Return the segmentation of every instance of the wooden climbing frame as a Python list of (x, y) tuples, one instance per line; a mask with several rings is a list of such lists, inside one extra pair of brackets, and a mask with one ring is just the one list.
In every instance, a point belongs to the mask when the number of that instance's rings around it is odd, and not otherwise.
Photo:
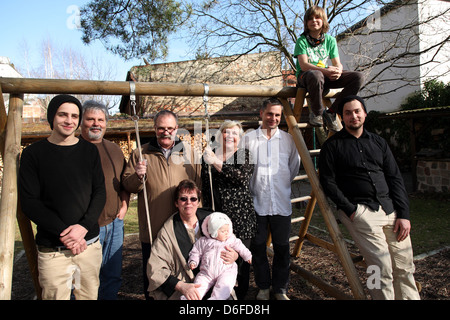
[[(23, 243), (30, 267), (38, 298), (40, 291), (37, 279), (36, 256), (36, 248), (30, 222), (21, 212), (17, 204), (17, 182), (18, 160), (20, 152), (22, 119), (23, 94), (76, 94), (117, 95), (130, 96), (130, 84), (126, 81), (104, 81), (4, 78), (0, 78), (0, 93), (10, 93), (10, 102), (7, 126), (5, 121), (6, 113), (0, 111), (0, 135), (6, 134), (5, 139), (0, 139), (5, 144), (3, 157), (4, 163), (4, 173), (0, 217), (0, 283), (0, 300), (10, 300), (11, 294), (15, 220), (17, 215)], [(226, 97), (278, 97), (283, 105), (283, 110), (290, 132), (293, 137), (312, 188), (311, 195), (298, 198), (292, 201), (308, 201), (305, 217), (295, 219), (302, 222), (299, 237), (292, 255), (298, 256), (304, 239), (311, 239), (307, 232), (313, 209), (318, 204), (333, 242), (332, 249), (337, 255), (348, 279), (351, 290), (355, 299), (366, 299), (363, 289), (351, 257), (345, 245), (342, 235), (326, 198), (320, 185), (310, 152), (307, 148), (300, 129), (302, 125), (298, 123), (298, 114), (306, 94), (294, 87), (223, 85), (209, 84), (209, 96)], [(135, 95), (172, 96), (204, 96), (204, 84), (198, 84), (162, 83), (136, 82), (135, 87)], [(340, 291), (324, 283), (307, 271), (297, 267), (293, 267), (303, 277), (339, 298), (347, 298)], [(303, 99), (297, 99), (293, 110), (287, 99), (296, 97), (303, 94)], [(4, 108), (2, 95), (0, 94), (0, 109)]]

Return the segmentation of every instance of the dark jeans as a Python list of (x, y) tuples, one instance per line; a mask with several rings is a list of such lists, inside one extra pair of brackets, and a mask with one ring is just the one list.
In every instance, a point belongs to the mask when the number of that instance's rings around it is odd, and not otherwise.
[[(238, 286), (234, 288), (238, 300), (244, 300), (245, 297), (248, 291), (249, 286), (250, 274), (250, 264), (245, 261), (244, 261), (240, 256), (236, 262), (238, 266), (238, 271), (237, 280)], [(246, 247), (250, 249), (251, 239), (241, 239), (241, 240)]]
[(104, 226), (100, 227), (100, 240), (102, 247), (102, 264), (99, 277), (100, 281), (98, 300), (116, 300), (120, 288), (122, 283), (122, 257), (124, 234), (124, 221), (117, 218), (114, 221)]
[(309, 94), (309, 98), (311, 102), (311, 110), (316, 116), (321, 115), (324, 109), (325, 109), (322, 100), (323, 91), (330, 89), (344, 88), (339, 94), (337, 94), (335, 99), (328, 112), (337, 113), (337, 107), (343, 98), (350, 95), (356, 95), (364, 84), (364, 77), (361, 72), (343, 71), (339, 79), (333, 81), (323, 76), (323, 73), (317, 70), (310, 70), (301, 73), (298, 78), (297, 81), (298, 86), (306, 89)]
[(149, 280), (147, 274), (147, 266), (148, 260), (150, 257), (151, 247), (150, 243), (147, 243), (141, 242), (142, 257), (143, 277), (143, 285), (144, 295), (146, 300), (151, 300), (149, 297), (148, 286), (149, 288)]
[[(261, 216), (257, 215), (257, 233), (251, 244), (252, 258), (252, 262), (255, 278), (256, 285), (261, 289), (269, 289), (272, 284), (273, 293), (286, 293), (287, 288), (289, 281), (290, 263), (289, 240), (291, 225), (291, 216), (282, 216), (278, 215), (270, 216)], [(270, 270), (267, 254), (266, 244), (269, 227), (271, 231), (274, 254), (272, 269), (272, 278)]]

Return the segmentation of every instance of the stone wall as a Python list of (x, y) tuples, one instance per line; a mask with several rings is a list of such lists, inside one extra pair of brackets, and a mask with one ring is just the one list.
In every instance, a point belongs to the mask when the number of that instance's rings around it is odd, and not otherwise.
[[(281, 52), (268, 52), (245, 55), (167, 63), (133, 67), (130, 71), (136, 81), (141, 82), (161, 82), (195, 84), (200, 83), (234, 85), (283, 86), (281, 67)], [(152, 114), (164, 109), (168, 109), (180, 114), (200, 114), (204, 113), (203, 97), (144, 96), (139, 96), (138, 109), (143, 111), (141, 115)], [(208, 97), (208, 112), (212, 114), (221, 111), (257, 111), (263, 99), (256, 97)]]
[(450, 193), (450, 160), (446, 159), (441, 160), (419, 160), (417, 164), (417, 190), (421, 192), (437, 192)]

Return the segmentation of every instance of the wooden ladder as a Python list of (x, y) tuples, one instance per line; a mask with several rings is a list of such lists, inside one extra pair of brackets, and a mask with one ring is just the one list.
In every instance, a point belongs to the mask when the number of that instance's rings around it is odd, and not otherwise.
[[(319, 155), (320, 150), (308, 150), (300, 129), (310, 127), (308, 123), (298, 123), (307, 98), (305, 89), (298, 88), (293, 109), (286, 98), (279, 98), (283, 105), (283, 111), (290, 133), (294, 140), (306, 174), (297, 176), (293, 181), (308, 179), (311, 185), (312, 190), (310, 195), (291, 199), (291, 203), (296, 203), (304, 201), (308, 201), (303, 217), (293, 218), (292, 223), (302, 222), (298, 235), (289, 239), (296, 242), (292, 254), (293, 257), (299, 257), (301, 249), (305, 239), (329, 250), (336, 253), (347, 277), (354, 299), (365, 299), (367, 298), (360, 280), (355, 268), (354, 263), (358, 261), (361, 257), (354, 255), (350, 255), (331, 208), (320, 184), (318, 177), (312, 158)], [(291, 269), (299, 274), (317, 286), (339, 299), (350, 299), (353, 298), (335, 288), (313, 274), (294, 263), (291, 263)], [(333, 243), (328, 242), (312, 235), (308, 233), (308, 229), (315, 207), (318, 204), (328, 229), (328, 231)], [(318, 138), (321, 145), (328, 136), (323, 128), (316, 128)], [(331, 106), (330, 98), (336, 94), (336, 91), (331, 91), (323, 98), (324, 105)], [(271, 247), (270, 249), (271, 237), (270, 234), (267, 242), (269, 254), (273, 254)]]

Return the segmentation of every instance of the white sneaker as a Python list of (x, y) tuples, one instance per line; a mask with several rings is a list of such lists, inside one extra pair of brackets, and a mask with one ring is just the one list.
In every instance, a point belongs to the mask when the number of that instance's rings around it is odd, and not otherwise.
[(309, 124), (314, 127), (319, 127), (323, 126), (323, 122), (322, 115), (320, 115), (316, 116), (313, 112), (310, 112), (309, 115)]
[(256, 297), (256, 300), (269, 300), (270, 298), (270, 289), (260, 289)]
[(290, 300), (286, 294), (284, 293), (275, 293), (274, 296), (276, 300)]
[(325, 110), (324, 110), (323, 114), (323, 118), (328, 129), (335, 132), (341, 131), (338, 123), (337, 118), (335, 113), (330, 113)]

